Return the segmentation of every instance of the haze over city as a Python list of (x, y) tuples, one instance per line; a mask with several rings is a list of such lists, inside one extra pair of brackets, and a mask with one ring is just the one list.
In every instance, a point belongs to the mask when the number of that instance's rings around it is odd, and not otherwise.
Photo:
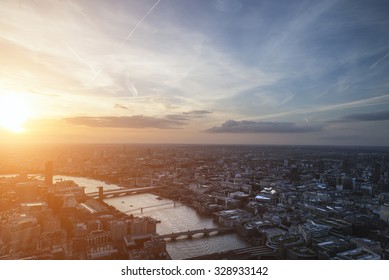
[(0, 136), (3, 142), (32, 142), (73, 143), (77, 142), (259, 144), (348, 145), (386, 146), (389, 135), (389, 86), (387, 76), (389, 72), (389, 5), (387, 1), (241, 1), (237, 0), (191, 1), (165, 0), (135, 1), (51, 1), (3, 0), (0, 5)]
[[(316, 267), (267, 265), (263, 260), (318, 260), (333, 260), (389, 260), (389, 34), (389, 2), (384, 0), (323, 0), (319, 1), (297, 0), (29, 0), (3, 0), (0, 4), (0, 260), (122, 260), (124, 265), (116, 266), (114, 275), (129, 276), (208, 276), (273, 276), (278, 279), (298, 275), (302, 280), (307, 274), (316, 277)], [(154, 263), (158, 268), (135, 262), (141, 260), (208, 260), (207, 267), (195, 267), (196, 261), (181, 274), (181, 264)], [(348, 267), (341, 264), (342, 271), (350, 271), (362, 279), (383, 273), (382, 268), (362, 266)], [(40, 278), (71, 270), (46, 266), (33, 266)], [(106, 275), (106, 264), (91, 268), (81, 267), (90, 275)], [(4, 274), (20, 273), (20, 269), (7, 265)], [(336, 270), (326, 264), (326, 270), (335, 275)], [(72, 273), (82, 271), (72, 264)], [(276, 270), (288, 273), (282, 277), (276, 274)], [(28, 268), (26, 278), (35, 273)]]

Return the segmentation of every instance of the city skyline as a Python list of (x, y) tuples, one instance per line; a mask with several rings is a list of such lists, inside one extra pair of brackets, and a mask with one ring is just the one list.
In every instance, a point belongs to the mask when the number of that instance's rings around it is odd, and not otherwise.
[(4, 150), (0, 159), (0, 259), (61, 260), (144, 260), (179, 260), (183, 259), (222, 260), (383, 260), (389, 259), (389, 169), (387, 148), (329, 147), (297, 147), (209, 145), (135, 145), (106, 144), (102, 145), (69, 145), (65, 148), (54, 148)]
[(387, 75), (389, 68), (389, 20), (387, 16), (389, 5), (384, 1), (322, 1), (318, 2), (286, 1), (179, 1), (169, 0), (131, 1), (36, 1), (2, 1), (0, 8), (0, 74), (0, 136), (3, 142), (26, 142), (71, 143), (84, 142), (109, 143), (273, 144), (386, 146), (389, 135), (389, 96)]

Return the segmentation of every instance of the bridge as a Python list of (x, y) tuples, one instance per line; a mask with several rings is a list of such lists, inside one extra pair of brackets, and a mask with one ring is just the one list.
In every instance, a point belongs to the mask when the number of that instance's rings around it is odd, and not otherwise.
[(160, 237), (164, 238), (165, 239), (169, 239), (172, 241), (174, 241), (181, 237), (180, 239), (192, 239), (194, 235), (199, 234), (203, 234), (204, 238), (210, 236), (210, 233), (223, 234), (234, 232), (235, 232), (235, 228), (233, 227), (219, 227), (217, 228), (207, 228), (195, 230), (190, 230), (186, 231), (167, 234), (160, 235)]
[(127, 211), (122, 211), (123, 213), (127, 213), (139, 211), (142, 213), (143, 213), (143, 210), (146, 209), (153, 208), (166, 205), (170, 205), (173, 204), (173, 207), (180, 206), (184, 204), (177, 204), (179, 203), (175, 201), (171, 201), (169, 202), (168, 202), (160, 204), (149, 206), (139, 208), (135, 208)]
[(109, 197), (121, 196), (125, 195), (129, 195), (147, 192), (161, 188), (163, 188), (163, 186), (151, 186), (149, 187), (128, 188), (117, 189), (111, 190), (104, 190), (103, 187), (98, 187), (99, 191), (95, 192), (85, 193), (89, 197), (103, 199)]

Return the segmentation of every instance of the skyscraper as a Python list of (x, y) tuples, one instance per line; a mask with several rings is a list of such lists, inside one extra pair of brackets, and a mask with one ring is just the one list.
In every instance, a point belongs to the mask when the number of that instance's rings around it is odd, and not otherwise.
[(53, 163), (50, 161), (49, 161), (45, 163), (45, 183), (47, 187), (52, 186), (53, 184)]

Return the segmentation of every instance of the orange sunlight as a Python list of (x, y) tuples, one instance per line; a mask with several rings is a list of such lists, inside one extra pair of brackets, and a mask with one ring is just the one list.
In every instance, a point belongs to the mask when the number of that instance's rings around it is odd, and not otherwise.
[(12, 132), (16, 133), (20, 133), (24, 131), (23, 125), (27, 121), (29, 116), (29, 112), (27, 104), (24, 99), (20, 96), (15, 94), (0, 94), (0, 127)]

